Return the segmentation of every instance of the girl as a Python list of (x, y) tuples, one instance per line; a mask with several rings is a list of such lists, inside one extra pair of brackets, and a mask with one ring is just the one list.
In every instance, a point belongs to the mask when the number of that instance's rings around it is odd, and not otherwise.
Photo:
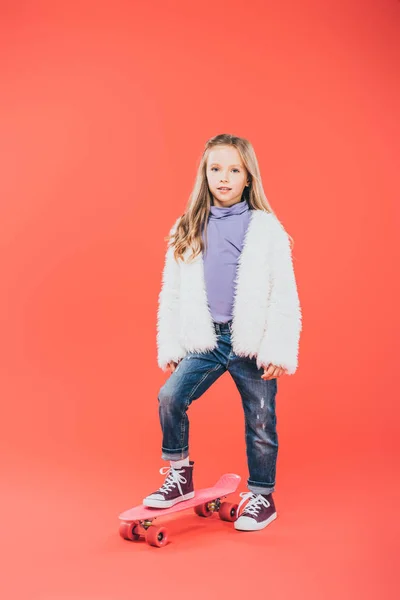
[(163, 370), (172, 372), (158, 394), (159, 414), (163, 437), (161, 458), (170, 462), (159, 472), (166, 476), (162, 487), (142, 500), (147, 507), (169, 507), (194, 496), (193, 473), (194, 461), (189, 460), (189, 424), (187, 411), (193, 400), (198, 399), (226, 370), (230, 373), (240, 393), (245, 417), (245, 438), (249, 475), (247, 492), (242, 492), (235, 529), (251, 531), (262, 529), (277, 517), (272, 494), (275, 490), (275, 478), (278, 447), (275, 407), (277, 380), (283, 373), (292, 374), (297, 370), (299, 341), (302, 321), (288, 235), (270, 207), (263, 190), (257, 159), (253, 147), (247, 139), (222, 133), (206, 143), (186, 212), (175, 222), (169, 233), (158, 308), (157, 323), (158, 366)]

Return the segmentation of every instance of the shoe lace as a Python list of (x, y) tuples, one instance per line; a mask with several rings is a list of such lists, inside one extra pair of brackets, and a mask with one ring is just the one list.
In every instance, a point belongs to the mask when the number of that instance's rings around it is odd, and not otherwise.
[(239, 514), (240, 509), (243, 504), (248, 500), (248, 502), (242, 514), (247, 513), (254, 517), (256, 517), (258, 513), (262, 506), (266, 508), (270, 506), (270, 502), (266, 498), (260, 494), (255, 494), (252, 492), (243, 492), (239, 495), (243, 498), (239, 504), (237, 513)]
[(186, 483), (187, 479), (181, 474), (184, 473), (184, 469), (179, 470), (167, 466), (160, 469), (160, 473), (163, 475), (168, 475), (163, 485), (159, 489), (159, 493), (167, 493), (177, 485), (181, 495), (183, 495), (181, 483)]

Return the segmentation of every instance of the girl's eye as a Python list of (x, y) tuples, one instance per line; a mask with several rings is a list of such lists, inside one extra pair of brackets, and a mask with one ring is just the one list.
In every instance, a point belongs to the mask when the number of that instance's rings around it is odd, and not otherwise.
[[(232, 170), (239, 172), (239, 169), (235, 168)], [(211, 170), (212, 171), (215, 169), (217, 169), (217, 167), (212, 167)]]

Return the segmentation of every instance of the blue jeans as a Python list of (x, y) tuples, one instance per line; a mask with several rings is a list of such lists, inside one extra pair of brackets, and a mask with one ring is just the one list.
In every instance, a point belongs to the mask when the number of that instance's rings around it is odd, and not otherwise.
[(192, 352), (187, 354), (178, 364), (175, 370), (160, 389), (158, 397), (159, 414), (162, 433), (162, 460), (178, 460), (186, 458), (189, 454), (189, 423), (187, 411), (192, 401), (198, 399), (225, 371), (229, 371), (240, 393), (245, 416), (245, 434), (246, 450), (249, 475), (247, 482), (249, 490), (255, 493), (269, 494), (275, 490), (276, 465), (278, 448), (278, 438), (276, 428), (275, 399), (277, 391), (277, 379), (262, 380), (263, 369), (257, 369), (255, 358), (237, 356), (233, 351), (231, 343), (231, 333), (232, 321), (225, 323), (214, 323), (218, 343), (215, 349), (207, 352), (198, 353)]

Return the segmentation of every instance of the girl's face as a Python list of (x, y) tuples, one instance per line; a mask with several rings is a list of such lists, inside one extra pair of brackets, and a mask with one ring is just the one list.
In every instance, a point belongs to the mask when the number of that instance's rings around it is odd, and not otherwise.
[[(219, 146), (211, 150), (208, 156), (206, 173), (209, 188), (214, 200), (214, 205), (220, 207), (228, 207), (241, 201), (243, 191), (247, 181), (247, 171), (244, 166), (236, 148), (231, 146)], [(221, 189), (223, 187), (230, 188), (225, 191)]]

